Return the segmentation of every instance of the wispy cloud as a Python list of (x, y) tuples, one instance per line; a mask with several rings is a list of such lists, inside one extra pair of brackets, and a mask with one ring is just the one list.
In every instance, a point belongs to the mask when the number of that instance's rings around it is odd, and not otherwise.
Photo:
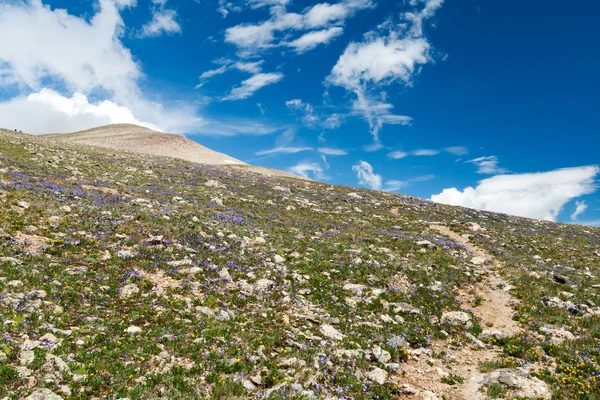
[(576, 221), (581, 213), (584, 213), (588, 206), (587, 205), (584, 201), (576, 201), (576, 208), (574, 212), (570, 215), (571, 220)]
[(302, 162), (294, 166), (289, 168), (288, 171), (294, 174), (307, 178), (321, 179), (321, 180), (326, 178), (323, 167), (317, 163)]
[(419, 149), (408, 152), (406, 151), (398, 150), (388, 153), (387, 157), (394, 159), (400, 159), (405, 158), (409, 156), (435, 156), (444, 153), (455, 155), (463, 155), (468, 153), (468, 149), (463, 146), (454, 146), (438, 149)]
[(251, 96), (257, 91), (264, 87), (278, 82), (283, 79), (284, 75), (281, 73), (259, 73), (254, 75), (250, 78), (243, 81), (240, 86), (232, 88), (229, 94), (223, 97), (221, 100), (226, 101), (246, 99)]
[(323, 148), (318, 148), (317, 151), (322, 154), (330, 156), (341, 156), (346, 155), (349, 153), (345, 150), (336, 148), (331, 148), (321, 147)]
[(313, 147), (294, 147), (284, 146), (281, 146), (266, 150), (262, 150), (255, 153), (255, 155), (260, 156), (276, 154), (293, 154), (313, 150)]
[(499, 174), (508, 172), (508, 170), (498, 166), (499, 160), (497, 156), (484, 156), (469, 160), (464, 163), (471, 163), (478, 166), (477, 173), (482, 174)]
[(369, 125), (374, 144), (373, 148), (380, 148), (379, 132), (382, 126), (387, 123), (407, 123), (411, 120), (402, 121), (402, 116), (394, 116), (390, 110), (391, 106), (383, 100), (374, 100), (372, 92), (397, 81), (410, 87), (413, 75), (418, 72), (418, 66), (432, 62), (431, 45), (423, 34), (422, 27), (424, 20), (432, 17), (437, 9), (442, 5), (443, 0), (410, 1), (411, 6), (424, 5), (421, 9), (408, 12), (402, 15), (403, 23), (395, 25), (390, 22), (382, 24), (378, 29), (368, 32), (362, 42), (353, 42), (349, 44), (333, 68), (327, 80), (329, 84), (340, 86), (355, 94), (356, 98), (354, 109), (362, 112)]

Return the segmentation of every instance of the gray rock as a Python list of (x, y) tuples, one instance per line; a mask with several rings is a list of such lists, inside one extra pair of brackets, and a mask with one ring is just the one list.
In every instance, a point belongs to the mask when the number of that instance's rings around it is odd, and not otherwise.
[(547, 384), (538, 378), (531, 377), (520, 371), (513, 369), (500, 369), (483, 376), (482, 385), (486, 387), (495, 384), (501, 384), (510, 390), (511, 397), (538, 398), (551, 399), (552, 394)]
[(372, 353), (376, 360), (381, 363), (384, 364), (388, 363), (391, 359), (391, 354), (387, 351), (383, 349), (379, 346), (374, 346), (373, 350), (372, 348)]
[(394, 312), (397, 313), (404, 313), (414, 315), (420, 315), (423, 313), (419, 309), (407, 303), (397, 303), (394, 308)]
[(472, 327), (471, 315), (465, 312), (457, 311), (450, 312), (446, 312), (442, 314), (441, 325), (460, 326), (464, 327), (468, 329)]
[(342, 340), (345, 336), (340, 332), (332, 326), (327, 324), (325, 324), (320, 326), (320, 332), (325, 336), (331, 339), (336, 340)]
[(63, 400), (63, 397), (60, 396), (54, 393), (50, 390), (45, 388), (41, 389), (37, 389), (29, 395), (26, 399), (31, 400)]
[(370, 380), (379, 384), (382, 385), (386, 382), (388, 375), (388, 373), (384, 370), (380, 368), (376, 367), (375, 366), (372, 370), (366, 373), (366, 377)]

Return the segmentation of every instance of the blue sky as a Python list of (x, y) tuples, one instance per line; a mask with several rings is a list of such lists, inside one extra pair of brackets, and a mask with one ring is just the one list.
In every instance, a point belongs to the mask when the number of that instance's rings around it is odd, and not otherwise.
[(66, 132), (109, 123), (131, 122), (185, 135), (207, 146), (250, 163), (287, 170), (330, 183), (390, 190), (451, 204), (532, 217), (600, 225), (600, 196), (597, 190), (600, 159), (600, 88), (599, 3), (576, 0), (567, 5), (559, 1), (425, 0), (386, 1), (348, 0), (325, 2), (281, 0), (199, 1), (190, 0), (0, 1), (0, 125), (34, 133)]

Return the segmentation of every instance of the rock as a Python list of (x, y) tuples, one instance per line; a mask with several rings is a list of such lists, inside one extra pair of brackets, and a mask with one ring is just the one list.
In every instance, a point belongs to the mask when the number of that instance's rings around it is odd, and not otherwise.
[(468, 222), (467, 225), (470, 230), (474, 232), (478, 232), (479, 231), (484, 230), (478, 223), (472, 222)]
[(206, 187), (213, 188), (224, 188), (225, 186), (223, 184), (216, 180), (209, 180), (204, 183), (204, 184)]
[(502, 338), (507, 337), (507, 334), (496, 328), (484, 328), (479, 336), (479, 337), (484, 340), (491, 339), (491, 338), (498, 339)]
[(385, 364), (388, 363), (391, 359), (391, 355), (388, 351), (384, 350), (379, 346), (375, 346), (372, 350), (373, 355), (379, 363)]
[(435, 249), (436, 247), (434, 244), (427, 240), (421, 240), (416, 242), (417, 245), (424, 248), (428, 248)]
[(420, 315), (423, 313), (419, 309), (409, 304), (405, 303), (396, 303), (394, 308), (394, 312), (397, 313), (404, 313), (414, 315)]
[(63, 400), (63, 397), (60, 396), (56, 394), (50, 390), (45, 388), (41, 389), (37, 389), (24, 399), (33, 400)]
[(345, 336), (340, 332), (332, 326), (327, 324), (324, 324), (320, 326), (320, 332), (327, 337), (334, 340), (342, 340)]
[(8, 358), (6, 354), (1, 350), (0, 351), (0, 363), (4, 363), (4, 362), (8, 361)]
[(231, 281), (232, 279), (229, 272), (227, 268), (224, 268), (220, 270), (219, 275), (220, 278), (227, 281)]
[(256, 388), (255, 384), (251, 381), (247, 379), (244, 379), (241, 381), (243, 386), (246, 390), (255, 390)]
[(263, 237), (257, 237), (253, 239), (253, 242), (256, 244), (266, 244), (266, 239)]
[(22, 366), (25, 366), (29, 364), (34, 361), (35, 357), (33, 350), (24, 350), (20, 353), (19, 357), (19, 361)]
[(482, 385), (486, 387), (495, 384), (500, 384), (506, 387), (510, 392), (510, 397), (536, 398), (551, 399), (552, 394), (547, 384), (538, 378), (531, 377), (520, 371), (513, 369), (499, 369), (485, 375), (482, 381)]
[(224, 205), (223, 200), (221, 198), (217, 197), (211, 199), (211, 202), (221, 207), (225, 206)]
[(563, 329), (559, 327), (549, 326), (540, 327), (540, 331), (550, 336), (550, 340), (555, 343), (561, 343), (566, 340), (574, 340), (577, 338), (570, 331)]
[(259, 280), (254, 284), (254, 289), (255, 291), (264, 292), (266, 291), (275, 285), (275, 282), (271, 280), (264, 278)]
[(274, 191), (279, 192), (290, 194), (291, 194), (291, 190), (289, 188), (280, 186), (274, 186), (273, 189)]
[(281, 264), (285, 262), (286, 260), (285, 258), (281, 256), (276, 254), (274, 257), (274, 262), (278, 264)]
[(367, 287), (366, 285), (358, 284), (354, 284), (348, 283), (350, 284), (345, 284), (343, 287), (344, 290), (351, 292), (358, 296), (362, 296), (363, 292)]
[(363, 199), (363, 197), (354, 192), (350, 192), (352, 193), (348, 193), (347, 196), (351, 198), (359, 200)]
[(133, 334), (141, 332), (143, 330), (139, 327), (135, 326), (129, 326), (125, 331), (126, 333)]
[(117, 256), (121, 258), (130, 258), (134, 257), (134, 253), (130, 250), (120, 250), (117, 252)]
[(139, 293), (139, 289), (137, 285), (133, 283), (126, 285), (119, 290), (119, 294), (121, 298), (127, 298), (132, 296), (135, 294)]
[(18, 207), (25, 209), (28, 209), (30, 206), (30, 204), (24, 201), (21, 201), (17, 203)]
[(376, 367), (374, 367), (371, 371), (367, 372), (366, 376), (368, 379), (381, 385), (383, 385), (387, 379), (388, 375), (388, 373), (384, 370), (380, 368)]
[(440, 400), (440, 399), (435, 393), (428, 390), (421, 392), (421, 396), (422, 400)]
[(40, 337), (39, 341), (41, 346), (47, 347), (51, 349), (55, 349), (62, 341), (63, 340), (59, 339), (51, 333), (46, 333), (46, 334), (41, 337)]
[(457, 311), (450, 312), (444, 312), (440, 321), (442, 325), (459, 326), (464, 327), (468, 329), (472, 327), (471, 315), (465, 312)]
[(406, 276), (402, 274), (396, 274), (389, 279), (388, 284), (389, 289), (395, 292), (403, 293), (407, 293), (413, 290), (414, 286), (412, 284)]
[(481, 265), (486, 263), (487, 261), (486, 257), (478, 256), (476, 257), (474, 257), (470, 260), (471, 264), (476, 265)]

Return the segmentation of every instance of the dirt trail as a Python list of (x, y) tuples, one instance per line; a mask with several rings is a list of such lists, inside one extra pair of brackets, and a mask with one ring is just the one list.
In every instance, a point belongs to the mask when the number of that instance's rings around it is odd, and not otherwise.
[[(441, 400), (442, 396), (449, 400), (484, 400), (488, 397), (480, 390), (481, 382), (485, 374), (479, 371), (479, 364), (485, 361), (497, 360), (502, 356), (500, 349), (489, 346), (481, 348), (476, 344), (451, 351), (448, 343), (444, 341), (437, 341), (432, 344), (431, 349), (434, 353), (445, 353), (447, 362), (453, 367), (451, 372), (464, 378), (464, 383), (451, 386), (441, 382), (441, 377), (449, 371), (436, 363), (432, 365), (428, 357), (414, 358), (407, 363), (404, 373), (405, 382), (424, 391), (428, 390), (434, 392)], [(498, 271), (503, 265), (489, 254), (446, 226), (440, 225), (430, 225), (430, 228), (464, 246), (471, 257), (471, 262), (483, 275), (483, 280), (479, 283), (469, 287), (461, 288), (458, 297), (464, 309), (471, 309), (483, 326), (499, 330), (502, 335), (513, 335), (521, 331), (519, 324), (512, 319), (514, 312), (512, 305), (515, 301), (507, 290), (511, 288), (506, 281), (500, 276)]]
[[(460, 290), (459, 298), (464, 308), (472, 308), (475, 314), (479, 319), (482, 326), (491, 327), (498, 329), (506, 335), (513, 335), (521, 331), (518, 323), (512, 319), (514, 314), (512, 305), (515, 301), (508, 291), (510, 285), (499, 275), (498, 271), (502, 266), (502, 264), (482, 249), (474, 245), (467, 239), (443, 225), (431, 225), (429, 228), (437, 231), (445, 236), (464, 246), (467, 251), (475, 257), (482, 258), (487, 261), (479, 266), (486, 273), (483, 281), (471, 288)], [(473, 299), (478, 296), (483, 300), (481, 304), (474, 307), (471, 303)]]

